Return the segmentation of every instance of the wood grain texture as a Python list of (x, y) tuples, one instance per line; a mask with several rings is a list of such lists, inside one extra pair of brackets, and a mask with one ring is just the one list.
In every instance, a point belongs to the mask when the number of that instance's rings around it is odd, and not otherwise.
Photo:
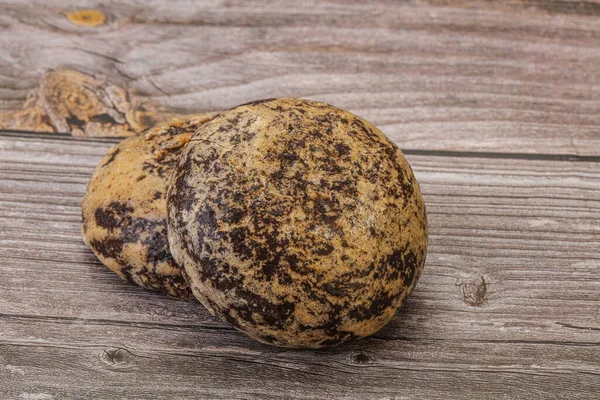
[(504, 155), (486, 156), (476, 153), (408, 152), (407, 156), (422, 187), (430, 221), (430, 249), (424, 273), (408, 303), (386, 328), (371, 338), (326, 351), (296, 351), (269, 347), (253, 341), (210, 316), (200, 305), (172, 300), (124, 283), (96, 260), (80, 239), (80, 201), (93, 168), (116, 139), (74, 139), (67, 135), (0, 133), (0, 387), (0, 398), (131, 398), (289, 399), (516, 398), (595, 399), (600, 391), (600, 229), (600, 156), (572, 161), (559, 156)]
[[(0, 132), (0, 399), (128, 398), (285, 399), (385, 399), (510, 398), (597, 399), (600, 392), (600, 223), (600, 0), (413, 0), (405, 1), (307, 0), (302, 2), (218, 0), (190, 1), (0, 0), (0, 128), (93, 134), (133, 134), (171, 115), (221, 110), (257, 98), (292, 96), (326, 101), (370, 119), (405, 150), (423, 190), (430, 220), (430, 249), (424, 274), (407, 304), (386, 328), (371, 338), (327, 351), (293, 351), (260, 345), (210, 316), (200, 305), (172, 300), (124, 283), (96, 260), (80, 239), (80, 201), (93, 168), (116, 139), (75, 139), (62, 134)], [(73, 80), (82, 84), (67, 90)]]
[[(21, 109), (38, 91), (45, 72), (67, 67), (105, 80), (140, 101), (173, 113), (191, 113), (221, 110), (253, 99), (272, 97), (303, 97), (325, 101), (354, 112), (370, 120), (408, 149), (464, 150), (595, 155), (600, 152), (600, 2), (596, 0), (514, 0), (506, 1), (462, 0), (361, 1), (341, 0), (289, 2), (281, 1), (128, 1), (113, 2), (52, 0), (0, 0), (0, 109), (10, 115), (3, 128), (38, 127), (42, 130), (62, 130), (44, 119), (39, 109)], [(68, 19), (78, 9), (99, 11), (107, 18), (88, 27)]]

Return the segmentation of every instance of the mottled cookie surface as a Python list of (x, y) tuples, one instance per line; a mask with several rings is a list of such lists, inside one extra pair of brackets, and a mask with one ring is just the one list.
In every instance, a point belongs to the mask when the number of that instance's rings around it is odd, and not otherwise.
[(199, 129), (183, 152), (170, 184), (167, 203), (170, 247), (174, 257), (186, 270), (194, 294), (211, 312), (257, 340), (281, 346), (298, 347), (322, 347), (373, 334), (390, 320), (412, 290), (424, 265), (427, 242), (427, 219), (419, 186), (402, 152), (372, 124), (350, 113), (322, 103), (298, 99), (271, 99), (242, 105), (219, 114)]
[(167, 184), (181, 152), (195, 130), (208, 119), (208, 115), (197, 115), (171, 122), (151, 129), (144, 134), (128, 138), (112, 148), (97, 167), (90, 181), (82, 203), (82, 231), (84, 240), (102, 262), (124, 279), (149, 289), (165, 293), (174, 297), (191, 299), (193, 296), (180, 268), (173, 259), (168, 248), (166, 217), (166, 198)]

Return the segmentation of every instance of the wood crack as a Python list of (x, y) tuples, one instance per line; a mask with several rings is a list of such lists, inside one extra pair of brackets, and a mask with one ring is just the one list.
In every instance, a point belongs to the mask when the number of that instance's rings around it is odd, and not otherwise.
[(568, 323), (556, 322), (556, 324), (557, 324), (564, 327), (569, 328), (583, 330), (596, 331), (600, 331), (600, 327), (580, 326), (569, 324)]
[(24, 315), (0, 313), (0, 318), (16, 320), (29, 320), (47, 323), (55, 323), (66, 324), (81, 323), (101, 325), (107, 325), (133, 327), (144, 329), (188, 330), (192, 329), (218, 331), (236, 331), (232, 328), (227, 326), (201, 325), (195, 324), (179, 324), (157, 323), (134, 321), (128, 321), (105, 319), (98, 319), (78, 317)]

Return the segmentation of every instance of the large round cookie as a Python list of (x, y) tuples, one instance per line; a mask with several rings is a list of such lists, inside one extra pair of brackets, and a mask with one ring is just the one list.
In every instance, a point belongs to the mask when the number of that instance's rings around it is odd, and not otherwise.
[(194, 294), (211, 312), (257, 340), (281, 346), (298, 347), (322, 347), (373, 334), (390, 320), (412, 290), (424, 265), (427, 243), (427, 219), (418, 183), (400, 150), (373, 125), (351, 113), (323, 103), (297, 99), (271, 99), (242, 105), (217, 115), (197, 131), (183, 152), (170, 184), (167, 203), (170, 247), (175, 260), (186, 269)]
[(102, 263), (126, 280), (147, 288), (180, 298), (193, 298), (183, 275), (183, 271), (174, 261), (169, 251), (166, 229), (166, 191), (168, 181), (183, 147), (197, 128), (208, 120), (208, 115), (201, 114), (171, 121), (167, 124), (155, 127), (144, 134), (128, 138), (112, 148), (97, 167), (88, 185), (82, 204), (82, 230), (84, 241), (91, 248)]

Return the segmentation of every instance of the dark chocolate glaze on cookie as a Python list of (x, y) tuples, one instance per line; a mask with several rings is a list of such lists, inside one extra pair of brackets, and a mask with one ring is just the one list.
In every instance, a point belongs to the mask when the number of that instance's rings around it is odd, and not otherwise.
[(174, 258), (186, 269), (194, 295), (213, 313), (252, 337), (264, 342), (288, 347), (324, 347), (338, 344), (349, 339), (373, 334), (390, 320), (412, 290), (424, 265), (427, 245), (427, 220), (419, 186), (401, 151), (370, 123), (350, 113), (322, 103), (298, 99), (270, 99), (246, 104), (220, 114), (199, 129), (183, 152), (172, 178), (167, 201), (170, 246)]

